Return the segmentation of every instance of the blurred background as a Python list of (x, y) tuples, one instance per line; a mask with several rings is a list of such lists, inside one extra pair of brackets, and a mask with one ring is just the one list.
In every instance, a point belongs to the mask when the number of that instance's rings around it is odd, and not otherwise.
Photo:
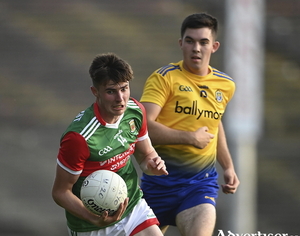
[[(102, 0), (51, 0), (0, 0), (0, 171), (1, 175), (0, 206), (0, 236), (40, 236), (67, 235), (64, 211), (54, 203), (51, 197), (51, 190), (55, 172), (56, 158), (60, 137), (67, 126), (80, 111), (91, 105), (94, 100), (89, 88), (91, 84), (88, 74), (89, 65), (97, 53), (114, 52), (130, 63), (134, 71), (135, 78), (131, 85), (131, 95), (139, 100), (146, 79), (154, 70), (169, 63), (181, 60), (181, 52), (178, 46), (179, 31), (182, 20), (189, 14), (203, 11), (218, 17), (220, 24), (219, 40), (221, 44), (220, 50), (213, 55), (211, 65), (224, 71), (224, 46), (223, 41), (226, 34), (224, 24), (226, 18), (225, 1), (211, 0), (146, 0), (142, 1)], [(255, 227), (254, 232), (299, 234), (300, 230), (299, 218), (300, 214), (300, 154), (300, 47), (300, 0), (265, 0), (264, 16), (265, 28), (264, 33), (263, 98), (261, 102), (263, 106), (263, 115), (262, 130), (257, 143), (257, 155), (255, 179), (257, 184), (255, 194)], [(221, 196), (218, 220), (215, 235), (225, 227), (221, 222), (228, 212), (223, 212)], [(179, 235), (174, 226), (166, 235), (173, 236)], [(247, 183), (248, 179), (241, 179), (242, 184)]]

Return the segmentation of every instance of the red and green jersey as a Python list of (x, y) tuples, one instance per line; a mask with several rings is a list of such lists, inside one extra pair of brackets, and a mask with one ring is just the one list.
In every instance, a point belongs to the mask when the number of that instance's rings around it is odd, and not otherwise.
[[(78, 114), (62, 136), (61, 143), (58, 155), (57, 161), (60, 166), (71, 174), (80, 175), (78, 180), (73, 187), (73, 193), (79, 197), (81, 185), (86, 176), (97, 170), (104, 169), (118, 173), (125, 181), (128, 189), (129, 204), (125, 212), (122, 217), (126, 217), (132, 210), (142, 196), (142, 193), (139, 187), (139, 181), (137, 173), (130, 157), (135, 151), (135, 143), (148, 138), (148, 135), (143, 106), (132, 97), (128, 102), (126, 110), (117, 123), (111, 124), (106, 123), (102, 118), (96, 103), (84, 111)], [(79, 232), (93, 231), (99, 228), (74, 216), (66, 211), (67, 222), (70, 229)]]

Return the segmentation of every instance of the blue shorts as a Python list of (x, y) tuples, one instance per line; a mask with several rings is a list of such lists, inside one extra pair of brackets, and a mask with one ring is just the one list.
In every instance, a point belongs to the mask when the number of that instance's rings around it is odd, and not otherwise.
[(216, 204), (216, 198), (218, 197), (218, 193), (219, 187), (217, 182), (218, 176), (216, 171), (206, 176), (199, 179), (195, 178), (189, 180), (187, 184), (180, 184), (170, 187), (157, 184), (151, 181), (143, 180), (141, 184), (141, 187), (144, 193), (144, 197), (148, 204), (153, 210), (160, 223), (160, 226), (171, 225), (176, 226), (176, 215), (182, 211), (200, 204), (207, 203), (211, 204), (215, 206)]

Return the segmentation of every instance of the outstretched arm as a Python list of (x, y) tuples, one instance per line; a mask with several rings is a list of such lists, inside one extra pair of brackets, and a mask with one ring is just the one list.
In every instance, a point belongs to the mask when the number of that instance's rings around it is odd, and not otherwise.
[(223, 192), (227, 194), (228, 193), (235, 193), (240, 182), (235, 172), (234, 166), (232, 160), (227, 144), (226, 137), (222, 122), (220, 122), (219, 129), (217, 147), (217, 159), (222, 168), (224, 172), (224, 179), (225, 183), (222, 187)]
[(142, 141), (137, 142), (136, 147), (136, 149), (134, 155), (143, 172), (148, 175), (167, 175), (168, 173), (166, 169), (165, 162), (159, 157), (157, 153), (153, 147), (149, 138), (148, 136), (148, 138)]
[(155, 121), (156, 120), (161, 110), (161, 107), (153, 103), (146, 102), (141, 104), (143, 104), (146, 110), (147, 114), (147, 119), (149, 135), (153, 144), (156, 145), (182, 144), (191, 145), (201, 149), (207, 146), (212, 138), (215, 136), (207, 131), (209, 131), (207, 127), (201, 127), (193, 132), (173, 129), (166, 126)]

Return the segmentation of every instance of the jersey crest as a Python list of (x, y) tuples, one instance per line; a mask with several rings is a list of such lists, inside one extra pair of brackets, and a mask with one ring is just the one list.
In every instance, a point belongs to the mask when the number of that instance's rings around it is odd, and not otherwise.
[(219, 90), (217, 90), (215, 94), (216, 101), (220, 103), (221, 102), (223, 101), (223, 96), (221, 91)]

